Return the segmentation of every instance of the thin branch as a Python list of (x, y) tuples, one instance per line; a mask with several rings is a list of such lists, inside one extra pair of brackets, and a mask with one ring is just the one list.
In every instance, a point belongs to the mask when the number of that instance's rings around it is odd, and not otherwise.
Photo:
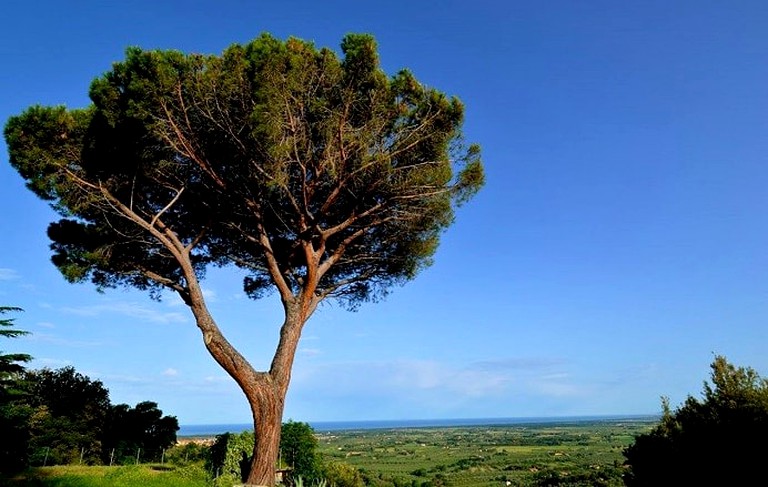
[(385, 206), (383, 203), (378, 203), (367, 210), (359, 214), (354, 214), (342, 222), (332, 227), (326, 229), (322, 231), (321, 236), (326, 239), (348, 228), (356, 222), (372, 214)]
[(207, 233), (208, 229), (208, 227), (204, 227), (192, 240), (184, 249), (187, 254), (189, 254), (194, 247), (204, 238)]
[(174, 290), (181, 293), (182, 292), (186, 293), (189, 290), (176, 281), (161, 275), (144, 267), (140, 267), (139, 270), (144, 276), (164, 286)]
[(150, 226), (154, 226), (162, 214), (171, 208), (178, 200), (185, 189), (183, 186), (180, 190), (178, 190), (174, 198), (159, 212), (153, 217), (150, 223)]

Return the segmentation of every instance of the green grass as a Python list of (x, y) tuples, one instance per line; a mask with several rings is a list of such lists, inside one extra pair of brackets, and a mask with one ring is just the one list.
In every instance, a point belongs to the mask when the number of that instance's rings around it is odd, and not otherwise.
[(0, 479), (3, 484), (12, 487), (209, 487), (211, 483), (203, 470), (199, 467), (187, 467), (170, 469), (147, 465), (139, 466), (104, 467), (96, 466), (63, 466), (35, 468), (21, 475), (8, 479)]

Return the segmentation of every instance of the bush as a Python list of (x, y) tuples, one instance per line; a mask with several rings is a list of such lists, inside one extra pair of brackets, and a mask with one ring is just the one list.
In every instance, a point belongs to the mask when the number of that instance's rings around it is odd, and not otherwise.
[[(280, 448), (282, 460), (290, 467), (291, 471), (286, 480), (289, 485), (300, 477), (305, 485), (310, 485), (314, 482), (320, 480), (322, 467), (316, 452), (318, 444), (314, 431), (308, 423), (289, 421), (282, 424)], [(206, 468), (214, 478), (227, 477), (219, 482), (223, 485), (231, 479), (238, 483), (246, 480), (249, 472), (255, 439), (252, 431), (247, 431), (239, 434), (227, 433), (217, 436), (215, 442), (208, 450), (208, 457), (206, 463)]]
[(197, 463), (204, 462), (209, 458), (209, 448), (207, 445), (194, 442), (190, 442), (182, 445), (176, 445), (166, 452), (165, 458), (167, 462), (175, 465), (184, 466)]
[(560, 472), (548, 469), (538, 473), (534, 476), (534, 481), (533, 485), (537, 487), (609, 487), (621, 481), (621, 475), (618, 469), (609, 467), (598, 470), (584, 470), (573, 472)]
[(759, 446), (768, 435), (768, 382), (750, 368), (737, 368), (727, 362), (725, 358), (717, 356), (712, 364), (711, 385), (705, 383), (703, 401), (689, 396), (683, 405), (672, 412), (667, 399), (662, 400), (663, 416), (661, 422), (649, 433), (636, 437), (635, 442), (623, 451), (629, 471), (624, 478), (624, 483), (629, 487), (693, 485), (749, 485), (756, 478), (761, 478), (765, 452)]
[(337, 462), (329, 462), (324, 469), (325, 478), (330, 485), (334, 487), (364, 487), (364, 482), (360, 471), (356, 468), (345, 463)]
[(250, 465), (250, 460), (253, 452), (255, 440), (253, 432), (246, 431), (239, 434), (227, 433), (217, 436), (215, 441), (209, 450), (209, 456), (206, 464), (206, 468), (214, 478), (227, 477), (233, 478), (236, 484), (246, 480), (249, 473)]
[(29, 419), (32, 413), (31, 408), (22, 405), (12, 404), (0, 404), (0, 473), (14, 473), (25, 469), (29, 463), (28, 445), (30, 436), (29, 429)]

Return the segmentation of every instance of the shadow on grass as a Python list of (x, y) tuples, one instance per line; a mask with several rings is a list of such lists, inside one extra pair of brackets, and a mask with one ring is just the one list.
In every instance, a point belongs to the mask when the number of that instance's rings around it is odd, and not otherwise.
[(103, 478), (109, 467), (71, 466), (53, 466), (49, 467), (36, 467), (15, 475), (4, 477), (0, 476), (0, 486), (17, 487), (89, 487), (93, 485), (99, 485), (98, 480)]
[(74, 486), (75, 484), (62, 483), (63, 478), (55, 476), (52, 470), (41, 468), (33, 469), (17, 474), (8, 477), (4, 476), (0, 476), (0, 485), (11, 487), (66, 487), (70, 485)]

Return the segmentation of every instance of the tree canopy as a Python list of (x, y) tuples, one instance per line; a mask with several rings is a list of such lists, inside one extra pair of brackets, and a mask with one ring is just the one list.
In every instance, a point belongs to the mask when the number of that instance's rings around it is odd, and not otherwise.
[(28, 181), (28, 187), (53, 204), (65, 218), (49, 227), (56, 264), (70, 281), (89, 279), (101, 287), (123, 284), (156, 290), (162, 285), (188, 294), (184, 272), (173, 252), (188, 252), (187, 262), (200, 274), (206, 264), (235, 265), (249, 272), (244, 289), (255, 297), (274, 285), (286, 298), (308, 288), (317, 299), (332, 296), (353, 304), (384, 291), (388, 285), (408, 279), (431, 261), (440, 233), (453, 220), (452, 201), (463, 202), (481, 186), (483, 178), (478, 148), (458, 145), (464, 109), (461, 103), (417, 82), (406, 69), (389, 78), (381, 71), (373, 39), (366, 35), (349, 35), (342, 44), (344, 60), (331, 51), (294, 38), (283, 42), (264, 34), (245, 46), (233, 45), (220, 56), (186, 55), (176, 51), (127, 50), (126, 59), (91, 85), (92, 106), (82, 109), (36, 106), (9, 120), (5, 132), (13, 164)]
[[(453, 221), (455, 207), (471, 198), (485, 182), (478, 145), (464, 143), (461, 129), (464, 115), (463, 103), (419, 82), (407, 69), (389, 77), (380, 67), (376, 44), (371, 35), (349, 34), (341, 43), (342, 58), (332, 51), (292, 37), (284, 42), (266, 34), (244, 45), (234, 44), (218, 56), (133, 48), (90, 86), (91, 106), (80, 109), (34, 106), (7, 121), (5, 132), (11, 162), (37, 195), (50, 202), (63, 218), (49, 226), (54, 263), (70, 282), (91, 281), (100, 288), (124, 285), (149, 291), (156, 298), (164, 288), (178, 293), (193, 313), (208, 350), (244, 391), (254, 415), (257, 457), (249, 483), (273, 484), (281, 417), (296, 349), (303, 326), (323, 299), (334, 299), (351, 308), (384, 295), (394, 285), (406, 282), (431, 263), (441, 234)], [(258, 371), (228, 342), (208, 310), (199, 282), (211, 265), (235, 267), (244, 273), (243, 290), (254, 299), (276, 289), (285, 310), (285, 319), (269, 371)]]
[(681, 407), (671, 411), (668, 400), (663, 400), (663, 416), (661, 422), (648, 434), (640, 435), (624, 452), (630, 471), (625, 477), (625, 484), (631, 487), (693, 485), (748, 485), (762, 474), (763, 450), (758, 446), (768, 433), (768, 379), (761, 378), (753, 368), (733, 366), (723, 356), (717, 356), (711, 365), (711, 384), (705, 382), (702, 400), (689, 396)]

